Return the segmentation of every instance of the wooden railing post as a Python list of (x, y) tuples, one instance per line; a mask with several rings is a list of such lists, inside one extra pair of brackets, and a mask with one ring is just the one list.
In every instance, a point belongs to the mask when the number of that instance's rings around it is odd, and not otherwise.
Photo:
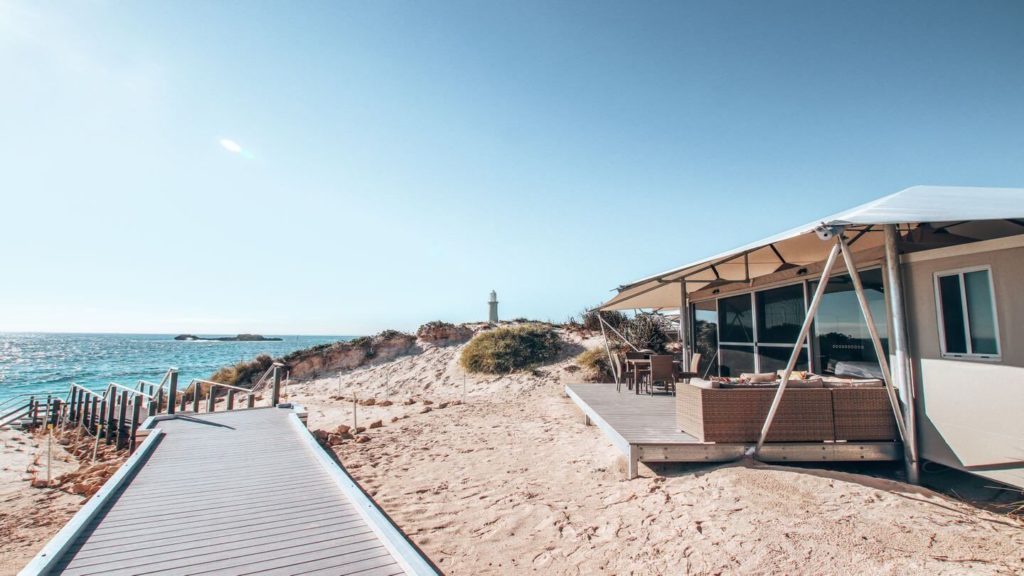
[(280, 394), (281, 376), (279, 366), (275, 365), (273, 369), (273, 382), (271, 402), (271, 407), (276, 407), (279, 402)]
[(73, 422), (77, 422), (77, 413), (78, 389), (72, 386), (70, 392), (70, 402), (68, 406), (68, 419)]
[(124, 390), (121, 394), (120, 401), (120, 405), (118, 411), (116, 429), (116, 449), (123, 449), (126, 438), (125, 427), (127, 417), (128, 391)]
[(108, 445), (113, 443), (114, 439), (114, 434), (116, 430), (116, 413), (118, 397), (115, 389), (111, 388), (109, 396), (105, 428), (105, 441)]
[(211, 413), (215, 411), (215, 386), (211, 385), (208, 392), (207, 405), (207, 412)]
[(46, 405), (44, 414), (43, 418), (41, 422), (44, 427), (49, 423), (51, 409), (52, 399), (51, 395), (47, 395), (46, 401)]
[(139, 425), (139, 421), (141, 405), (141, 396), (135, 395), (132, 401), (132, 408), (131, 423), (128, 430), (128, 445), (130, 454), (134, 453), (136, 446), (136, 433)]
[(234, 408), (234, 400), (235, 390), (229, 388), (226, 401), (226, 409), (229, 411)]
[(175, 412), (175, 405), (177, 401), (177, 380), (178, 376), (177, 371), (172, 371), (169, 377), (169, 383), (168, 400), (167, 413), (173, 415)]
[(202, 387), (197, 381), (193, 387), (192, 410), (195, 414), (199, 412), (200, 398), (200, 394)]
[(62, 400), (55, 398), (53, 401), (52, 410), (49, 422), (50, 425), (56, 427), (60, 419), (59, 417), (61, 413), (62, 407)]

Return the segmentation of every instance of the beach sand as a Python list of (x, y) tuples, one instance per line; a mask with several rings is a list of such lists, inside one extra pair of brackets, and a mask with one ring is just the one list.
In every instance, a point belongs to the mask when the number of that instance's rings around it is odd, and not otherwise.
[[(32, 478), (46, 480), (47, 445), (45, 433), (36, 435), (5, 429), (0, 431), (0, 519), (0, 575), (16, 574), (35, 554), (77, 511), (85, 498), (52, 488), (32, 488)], [(55, 478), (78, 468), (77, 460), (57, 442), (51, 444), (51, 477)]]
[[(1020, 522), (920, 488), (882, 478), (811, 468), (789, 468), (750, 463), (714, 467), (677, 465), (659, 466), (660, 477), (642, 465), (640, 479), (624, 480), (625, 461), (596, 427), (584, 426), (581, 414), (562, 393), (564, 384), (579, 380), (568, 357), (537, 372), (499, 378), (466, 376), (456, 362), (461, 347), (436, 348), (384, 365), (289, 387), (290, 398), (307, 406), (311, 428), (331, 429), (338, 424), (352, 424), (351, 394), (396, 402), (390, 406), (358, 406), (359, 426), (379, 418), (384, 426), (366, 431), (368, 442), (347, 441), (333, 448), (348, 470), (443, 571), (450, 574), (542, 573), (547, 574), (908, 574), (1018, 574), (1024, 572), (1024, 528)], [(462, 399), (464, 381), (466, 404), (437, 407)], [(593, 346), (595, 340), (575, 344)]]

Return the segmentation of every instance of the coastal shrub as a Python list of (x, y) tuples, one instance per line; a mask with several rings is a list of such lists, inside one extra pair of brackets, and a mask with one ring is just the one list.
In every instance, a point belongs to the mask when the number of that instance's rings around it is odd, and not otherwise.
[(580, 314), (580, 323), (585, 330), (593, 332), (600, 332), (602, 328), (598, 314), (610, 326), (620, 331), (628, 321), (627, 317), (622, 313), (618, 311), (608, 311), (586, 310)]
[(551, 327), (538, 324), (525, 324), (515, 326), (498, 328), (476, 335), (463, 350), (459, 362), (468, 372), (503, 374), (526, 369), (555, 359), (560, 351), (561, 343), (559, 336)]
[(271, 366), (274, 361), (270, 355), (266, 354), (261, 354), (250, 361), (242, 361), (230, 366), (223, 367), (215, 372), (210, 379), (212, 381), (235, 386), (243, 386), (254, 384), (256, 380)]
[(628, 342), (638, 349), (649, 349), (659, 353), (665, 352), (665, 347), (668, 340), (663, 327), (662, 317), (651, 314), (638, 314), (632, 318), (626, 321), (620, 330)]
[(576, 365), (583, 369), (583, 374), (584, 378), (590, 381), (609, 381), (613, 379), (612, 373), (608, 361), (607, 352), (602, 348), (592, 348), (586, 350), (577, 356), (575, 360)]
[(425, 335), (441, 332), (450, 332), (455, 330), (455, 325), (451, 323), (442, 321), (430, 321), (420, 326), (417, 331), (417, 336), (421, 337)]

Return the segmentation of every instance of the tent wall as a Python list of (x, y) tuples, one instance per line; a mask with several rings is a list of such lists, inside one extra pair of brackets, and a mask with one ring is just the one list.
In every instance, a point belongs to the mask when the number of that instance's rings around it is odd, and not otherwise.
[[(913, 371), (917, 396), (921, 457), (1019, 487), (1024, 487), (1024, 419), (1021, 414), (1024, 403), (1024, 299), (1020, 288), (1024, 285), (1024, 235), (903, 255), (905, 285)], [(999, 359), (972, 360), (944, 358), (941, 352), (939, 322), (936, 304), (935, 273), (974, 267), (990, 266), (996, 310), (1001, 355)]]

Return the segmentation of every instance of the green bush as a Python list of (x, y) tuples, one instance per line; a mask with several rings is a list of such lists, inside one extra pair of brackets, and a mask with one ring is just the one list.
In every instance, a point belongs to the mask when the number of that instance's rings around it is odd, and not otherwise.
[(538, 324), (526, 324), (515, 326), (498, 328), (479, 334), (468, 343), (461, 354), (460, 363), (468, 372), (503, 374), (526, 369), (554, 360), (560, 351), (561, 343), (559, 336), (552, 328)]

